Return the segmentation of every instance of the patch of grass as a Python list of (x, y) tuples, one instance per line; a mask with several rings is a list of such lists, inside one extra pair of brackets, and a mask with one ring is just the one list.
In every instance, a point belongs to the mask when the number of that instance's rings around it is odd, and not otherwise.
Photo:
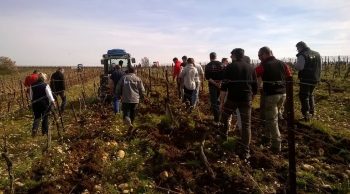
[(238, 177), (242, 176), (242, 173), (238, 165), (230, 165), (232, 166), (228, 166), (224, 167), (225, 172), (229, 175), (233, 177)]
[(349, 113), (350, 113), (350, 103), (347, 103), (344, 107), (344, 111), (345, 111)]
[(266, 177), (266, 172), (265, 172), (261, 170), (257, 169), (256, 171), (255, 169), (252, 175), (257, 182), (263, 182), (265, 175)]
[(318, 182), (317, 181), (317, 177), (313, 174), (310, 172), (303, 171), (299, 171), (297, 174), (297, 180), (296, 180), (298, 188), (303, 188), (303, 190), (308, 190), (310, 188), (314, 188), (314, 183)]
[(236, 137), (228, 137), (227, 141), (223, 142), (222, 147), (226, 150), (230, 151), (234, 150), (237, 145), (238, 138)]
[(105, 183), (104, 186), (104, 191), (105, 193), (116, 194), (120, 193), (117, 188), (113, 185), (109, 183)]
[(311, 121), (310, 122), (310, 127), (315, 128), (313, 129), (317, 129), (324, 133), (328, 134), (332, 133), (330, 131), (332, 130), (329, 128), (323, 123), (317, 120), (313, 120)]
[(333, 185), (338, 194), (349, 194), (350, 192), (350, 181), (348, 180), (345, 181), (340, 183), (337, 183)]

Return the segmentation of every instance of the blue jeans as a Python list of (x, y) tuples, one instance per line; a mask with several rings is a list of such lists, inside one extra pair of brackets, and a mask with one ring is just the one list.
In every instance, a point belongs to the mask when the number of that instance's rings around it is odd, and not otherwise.
[(185, 86), (184, 89), (184, 95), (183, 102), (187, 102), (188, 101), (190, 102), (190, 106), (193, 106), (195, 101), (195, 99), (193, 98), (195, 91), (196, 90), (188, 90)]
[(113, 97), (113, 107), (114, 113), (119, 113), (120, 111), (119, 101), (118, 97)]
[(211, 110), (214, 116), (214, 120), (215, 122), (219, 122), (220, 117), (219, 106), (220, 103), (219, 102), (220, 89), (215, 86), (211, 84), (209, 84), (209, 93), (211, 106)]
[(192, 95), (191, 104), (193, 104), (193, 106), (196, 106), (198, 104), (199, 98), (199, 87), (197, 87), (193, 93)]

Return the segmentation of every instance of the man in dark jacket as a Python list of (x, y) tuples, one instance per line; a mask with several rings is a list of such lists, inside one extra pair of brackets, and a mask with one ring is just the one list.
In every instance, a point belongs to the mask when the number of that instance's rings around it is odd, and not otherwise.
[[(111, 77), (110, 77), (113, 82), (113, 91), (112, 89), (113, 94), (115, 94), (115, 92), (117, 85), (119, 81), (125, 74), (121, 69), (121, 67), (119, 64), (115, 66), (115, 70), (112, 73)], [(116, 96), (114, 95), (113, 100), (113, 107), (114, 113), (119, 113), (119, 101), (120, 99)]]
[(297, 57), (297, 61), (295, 67), (299, 72), (298, 76), (300, 80), (300, 85), (299, 96), (301, 104), (301, 111), (303, 115), (305, 121), (309, 121), (310, 117), (314, 116), (315, 110), (314, 95), (313, 95), (315, 87), (320, 80), (321, 70), (321, 58), (319, 53), (310, 49), (305, 43), (301, 41), (296, 44), (298, 52)]
[(220, 109), (222, 112), (222, 120), (224, 124), (225, 128), (225, 132), (227, 136), (229, 118), (238, 108), (242, 123), (242, 131), (241, 136), (243, 148), (240, 156), (245, 159), (249, 158), (249, 146), (251, 138), (251, 112), (253, 95), (256, 95), (257, 91), (257, 84), (256, 75), (254, 70), (251, 66), (245, 59), (244, 54), (244, 50), (240, 48), (235, 48), (231, 53), (232, 63), (227, 66), (225, 70), (221, 87), (220, 100)]
[(222, 63), (216, 60), (217, 57), (215, 52), (211, 52), (209, 56), (210, 56), (210, 61), (205, 67), (205, 76), (206, 80), (208, 80), (209, 93), (210, 97), (211, 109), (214, 116), (214, 122), (217, 123), (219, 122), (220, 118), (219, 105), (220, 85), (223, 78), (223, 71), (224, 67)]
[(257, 77), (261, 77), (263, 84), (263, 96), (264, 102), (262, 102), (264, 106), (263, 112), (264, 110), (265, 126), (265, 135), (263, 139), (269, 143), (270, 139), (272, 141), (271, 150), (275, 153), (279, 153), (281, 150), (281, 135), (279, 130), (278, 125), (279, 114), (282, 114), (283, 110), (283, 105), (286, 98), (286, 78), (291, 76), (291, 72), (289, 68), (285, 63), (281, 61), (276, 59), (273, 55), (271, 49), (267, 47), (261, 47), (258, 53), (259, 59), (261, 60), (261, 64), (256, 68)]
[(57, 101), (57, 96), (60, 96), (62, 103), (61, 101), (60, 110), (63, 113), (66, 105), (65, 86), (64, 69), (62, 68), (58, 68), (55, 73), (54, 73), (51, 75), (50, 86), (53, 92), (55, 100)]

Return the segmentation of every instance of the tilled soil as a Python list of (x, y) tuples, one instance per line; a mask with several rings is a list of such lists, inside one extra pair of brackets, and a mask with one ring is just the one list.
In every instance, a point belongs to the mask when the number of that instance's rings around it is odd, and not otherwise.
[[(147, 115), (160, 116), (165, 114), (164, 101), (159, 97), (150, 99), (149, 103), (140, 105), (138, 115), (138, 124), (132, 134), (127, 133), (127, 130), (121, 131), (120, 135), (112, 134), (110, 128), (115, 125), (115, 117), (110, 110), (98, 104), (91, 105), (84, 116), (85, 121), (70, 127), (64, 136), (63, 143), (59, 145), (60, 149), (54, 148), (46, 153), (44, 157), (34, 163), (30, 175), (32, 179), (42, 183), (26, 191), (30, 193), (111, 193), (106, 187), (106, 183), (114, 186), (117, 191), (124, 192), (116, 187), (120, 184), (131, 181), (135, 192), (147, 192), (140, 180), (136, 180), (134, 174), (140, 177), (146, 177), (153, 182), (152, 189), (166, 193), (285, 193), (288, 187), (288, 151), (286, 122), (282, 121), (280, 125), (283, 142), (282, 154), (277, 155), (272, 153), (267, 146), (260, 143), (260, 139), (263, 129), (262, 122), (259, 118), (259, 110), (252, 110), (252, 128), (251, 157), (247, 160), (241, 160), (238, 156), (240, 152), (239, 131), (230, 132), (230, 137), (235, 137), (231, 146), (221, 138), (220, 127), (214, 125), (211, 119), (208, 102), (208, 96), (202, 96), (198, 109), (189, 114), (179, 100), (174, 99), (170, 105), (176, 124), (166, 125), (159, 123), (155, 125), (149, 123)], [(350, 147), (350, 140), (344, 139), (336, 139), (317, 130), (298, 124), (296, 128), (296, 159), (298, 168), (297, 175), (300, 179), (304, 176), (298, 172), (312, 173), (316, 178), (307, 180), (307, 185), (298, 185), (299, 193), (307, 192), (330, 193), (340, 192), (338, 188), (324, 186), (331, 183), (347, 181), (346, 172), (349, 168), (350, 155), (346, 148)], [(133, 146), (133, 140), (142, 140), (136, 152), (144, 157), (145, 161), (127, 169), (118, 169), (116, 161), (122, 161), (118, 156), (117, 151), (121, 149), (126, 150)], [(209, 173), (209, 169), (204, 164), (200, 149), (202, 140), (205, 140), (204, 151), (210, 167), (214, 173), (214, 177)], [(118, 147), (111, 147), (109, 142), (118, 142)], [(147, 158), (146, 153), (151, 149), (153, 156)], [(302, 166), (306, 164), (312, 165), (313, 169), (307, 169)], [(113, 166), (114, 171), (110, 171), (107, 166)], [(166, 171), (166, 177), (159, 176)], [(122, 130), (122, 126), (116, 126)]]

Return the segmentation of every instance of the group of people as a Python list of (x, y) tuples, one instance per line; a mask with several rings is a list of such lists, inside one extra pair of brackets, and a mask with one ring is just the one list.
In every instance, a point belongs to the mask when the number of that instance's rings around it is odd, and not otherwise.
[(182, 59), (182, 64), (178, 59), (177, 57), (173, 58), (174, 65), (173, 76), (173, 80), (177, 79), (176, 80), (178, 93), (180, 99), (183, 99), (183, 102), (187, 102), (188, 107), (190, 112), (198, 103), (198, 100), (200, 83), (204, 81), (204, 72), (202, 67), (200, 64), (196, 64), (193, 58), (187, 58), (187, 56), (183, 56)]
[[(48, 117), (51, 111), (52, 107), (58, 108), (60, 112), (64, 111), (66, 104), (65, 86), (64, 69), (59, 67), (51, 76), (49, 85), (47, 82), (47, 74), (34, 70), (33, 73), (27, 76), (24, 82), (25, 87), (27, 88), (27, 92), (29, 95), (31, 102), (31, 107), (34, 115), (34, 119), (32, 127), (32, 137), (36, 136), (39, 125), (41, 120), (42, 130), (43, 135), (48, 133)], [(61, 100), (61, 105), (58, 107), (57, 100), (57, 96), (60, 96)]]
[[(228, 64), (227, 58), (223, 58), (221, 62), (217, 60), (217, 56), (215, 52), (209, 54), (210, 61), (205, 67), (204, 76), (208, 83), (211, 111), (213, 115), (215, 124), (223, 129), (222, 136), (227, 137), (231, 119), (233, 114), (237, 114), (237, 119), (240, 123), (241, 137), (241, 143), (242, 147), (240, 156), (244, 158), (249, 158), (249, 146), (251, 139), (251, 117), (252, 101), (259, 90), (261, 94), (261, 110), (264, 129), (264, 133), (261, 138), (262, 142), (270, 147), (273, 153), (279, 153), (281, 150), (281, 136), (278, 124), (278, 120), (283, 118), (283, 109), (286, 98), (286, 80), (292, 76), (291, 68), (283, 62), (274, 57), (272, 51), (269, 47), (261, 47), (258, 52), (258, 56), (261, 62), (257, 67), (253, 67), (250, 63), (250, 58), (244, 54), (243, 48), (236, 48), (232, 50), (231, 55), (232, 63)], [(320, 80), (321, 62), (321, 58), (318, 52), (312, 50), (302, 41), (296, 44), (298, 52), (295, 69), (299, 71), (298, 76), (300, 80), (300, 89), (299, 96), (301, 103), (301, 111), (303, 115), (303, 120), (308, 121), (315, 113), (315, 108), (313, 93), (315, 87)], [(183, 97), (184, 101), (189, 101), (192, 107), (194, 105), (198, 97), (199, 74), (193, 59), (189, 59), (183, 58), (182, 64), (174, 57), (174, 63), (173, 76), (177, 81), (179, 97)]]
[[(261, 138), (262, 143), (268, 144), (274, 153), (279, 153), (281, 149), (281, 136), (278, 125), (278, 120), (283, 118), (283, 106), (286, 99), (286, 80), (292, 76), (291, 68), (283, 62), (274, 57), (271, 48), (263, 47), (258, 50), (258, 56), (261, 62), (256, 68), (250, 64), (250, 58), (246, 56), (242, 48), (236, 48), (231, 51), (231, 64), (226, 57), (219, 61), (215, 52), (209, 54), (210, 61), (203, 72), (201, 64), (196, 64), (193, 58), (182, 57), (182, 62), (174, 57), (173, 79), (177, 84), (178, 97), (186, 103), (190, 111), (198, 105), (199, 87), (205, 78), (208, 82), (211, 111), (213, 115), (215, 124), (223, 129), (222, 136), (227, 137), (232, 115), (236, 115), (240, 126), (242, 147), (240, 157), (249, 158), (249, 147), (251, 139), (251, 121), (252, 101), (259, 90), (261, 94), (260, 103), (264, 129), (264, 133)], [(34, 137), (42, 118), (42, 134), (48, 133), (48, 116), (52, 106), (56, 107), (57, 96), (61, 97), (62, 102), (59, 110), (63, 112), (66, 102), (65, 92), (64, 70), (60, 67), (51, 77), (50, 86), (44, 82), (48, 79), (46, 74), (35, 71), (25, 79), (25, 85), (29, 90), (34, 116), (32, 131)], [(112, 83), (113, 107), (115, 113), (119, 113), (119, 101), (122, 100), (123, 119), (127, 125), (132, 128), (136, 113), (137, 106), (144, 97), (144, 86), (142, 81), (136, 74), (136, 68), (128, 66), (127, 71), (122, 70), (123, 61), (119, 61), (119, 65), (114, 64), (114, 68), (110, 73), (110, 78)], [(312, 50), (302, 41), (295, 44), (298, 51), (297, 60), (294, 68), (299, 71), (300, 87), (299, 97), (301, 102), (301, 111), (306, 122), (315, 114), (315, 106), (313, 94), (315, 87), (320, 80), (321, 64), (321, 58), (318, 52)]]

